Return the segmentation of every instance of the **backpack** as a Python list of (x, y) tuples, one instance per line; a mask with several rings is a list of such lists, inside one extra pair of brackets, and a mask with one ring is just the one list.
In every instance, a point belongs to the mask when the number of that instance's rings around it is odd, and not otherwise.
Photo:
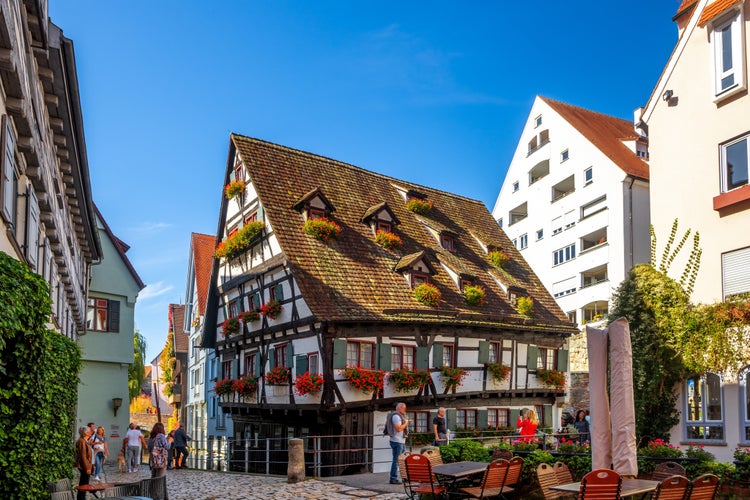
[[(404, 418), (396, 411), (390, 411), (387, 416), (384, 427), (383, 436), (388, 436), (393, 437), (396, 433), (394, 426), (393, 428), (392, 417), (395, 415), (399, 415), (403, 424)], [(404, 437), (407, 437), (408, 433), (408, 427), (404, 429)]]

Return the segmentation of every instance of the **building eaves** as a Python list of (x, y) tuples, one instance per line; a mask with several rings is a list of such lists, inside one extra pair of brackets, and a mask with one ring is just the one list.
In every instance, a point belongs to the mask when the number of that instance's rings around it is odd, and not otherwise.
[(717, 0), (712, 3), (708, 4), (702, 12), (698, 22), (698, 26), (703, 26), (732, 7), (744, 1), (745, 0)]
[(112, 241), (114, 246), (118, 252), (118, 254), (136, 283), (140, 291), (146, 287), (127, 256), (126, 252), (130, 247), (115, 236), (110, 227), (98, 208), (98, 206), (94, 203), (94, 209), (96, 214), (101, 221), (107, 235)]
[(191, 245), (193, 253), (193, 261), (196, 285), (197, 299), (197, 313), (201, 315), (205, 314), (206, 305), (210, 279), (211, 270), (214, 256), (216, 241), (215, 236), (197, 233), (192, 233), (191, 238)]

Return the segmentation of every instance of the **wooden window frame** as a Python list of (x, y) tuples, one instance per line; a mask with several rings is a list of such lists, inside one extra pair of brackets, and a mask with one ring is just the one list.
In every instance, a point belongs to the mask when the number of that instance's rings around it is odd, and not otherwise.
[[(500, 428), (511, 427), (510, 408), (488, 408), (488, 428)], [(505, 425), (499, 425), (501, 413), (504, 415)], [(491, 423), (493, 419), (494, 416), (494, 425)]]
[[(373, 369), (375, 366), (375, 342), (369, 341), (351, 340), (347, 340), (347, 362), (346, 364), (350, 366), (357, 366), (362, 367), (368, 369)], [(362, 349), (363, 345), (371, 345), (370, 366), (368, 367), (362, 366)], [(348, 346), (351, 344), (357, 344), (357, 355), (356, 364), (349, 363), (349, 350)]]
[[(443, 351), (442, 352), (442, 366), (447, 366), (452, 367), (455, 359), (455, 345), (451, 343), (443, 343), (442, 346)], [(446, 353), (449, 353), (448, 357), (449, 357), (448, 361), (450, 362), (446, 365), (445, 363), (446, 359)]]
[[(318, 352), (307, 353), (307, 362), (308, 370), (311, 374), (316, 373), (320, 373), (319, 368), (320, 370), (320, 356)], [(315, 361), (314, 371), (313, 369), (313, 358)]]
[[(407, 416), (409, 420), (408, 428), (410, 433), (429, 433), (431, 430), (431, 426), (430, 411), (407, 411)], [(424, 426), (419, 425), (420, 415), (424, 422)]]
[(244, 373), (247, 377), (247, 375), (255, 375), (255, 365), (257, 357), (259, 354), (258, 350), (253, 352), (245, 354), (245, 360)]
[(227, 360), (221, 360), (221, 379), (232, 379), (232, 366), (233, 360), (229, 359)]
[(430, 276), (426, 273), (414, 270), (411, 270), (410, 275), (410, 282), (412, 290), (418, 285), (424, 283), (430, 283)]
[(392, 232), (393, 227), (391, 222), (379, 219), (376, 222), (376, 232), (379, 231)]
[[(455, 410), (456, 412), (456, 429), (472, 429), (477, 428), (478, 418), (478, 410), (471, 408), (460, 408)], [(473, 415), (474, 425), (470, 427), (468, 425), (468, 418), (470, 411)], [(464, 426), (460, 428), (459, 424), (460, 420), (463, 420)], [(463, 418), (460, 417), (463, 415)]]
[(315, 207), (309, 207), (308, 212), (308, 219), (312, 219), (313, 220), (322, 218), (326, 218), (327, 214), (325, 209), (323, 209)]
[(442, 233), (440, 235), (440, 241), (441, 247), (450, 252), (456, 252), (456, 244), (455, 237), (451, 235)]
[(287, 366), (287, 350), (291, 345), (288, 341), (274, 346), (274, 366), (282, 366), (290, 369), (293, 367)]
[[(108, 313), (109, 309), (109, 301), (106, 299), (94, 297), (89, 297), (87, 307), (87, 312), (93, 311), (92, 325), (87, 325), (87, 329), (91, 331), (104, 332), (108, 332), (109, 322), (109, 317)], [(98, 328), (98, 326), (102, 326), (102, 328)], [(87, 315), (87, 321), (88, 319), (88, 313)]]
[[(409, 370), (414, 370), (416, 359), (416, 346), (404, 344), (391, 344), (391, 369), (394, 370), (405, 368)], [(408, 348), (411, 352), (411, 361), (407, 366), (405, 353)], [(399, 359), (394, 359), (396, 355)]]
[(243, 219), (243, 226), (253, 222), (257, 222), (257, 210), (255, 210), (247, 214)]

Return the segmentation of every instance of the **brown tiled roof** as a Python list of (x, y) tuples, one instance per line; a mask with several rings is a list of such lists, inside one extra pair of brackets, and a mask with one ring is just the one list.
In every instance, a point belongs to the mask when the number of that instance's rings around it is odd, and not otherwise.
[[(283, 252), (309, 308), (317, 318), (329, 321), (404, 321), (483, 324), (491, 328), (512, 325), (514, 329), (575, 333), (574, 328), (483, 204), (479, 201), (395, 179), (328, 158), (232, 133), (231, 138), (247, 170)], [(486, 301), (477, 315), (478, 307), (467, 306), (456, 285), (436, 261), (435, 252), (442, 251), (436, 240), (406, 205), (396, 186), (402, 189), (420, 191), (434, 204), (427, 217), (456, 235), (456, 257), (487, 291)], [(500, 287), (488, 274), (490, 265), (483, 250), (470, 231), (489, 239), (486, 243), (503, 248), (512, 258), (509, 269), (535, 299), (535, 317), (525, 321), (511, 305)], [(303, 216), (291, 207), (303, 195), (318, 187), (336, 208), (333, 218), (342, 228), (339, 238), (323, 244), (302, 232)], [(442, 296), (439, 312), (414, 300), (406, 279), (393, 268), (404, 257), (422, 252), (438, 273), (429, 278), (440, 289)], [(368, 208), (384, 202), (388, 205), (402, 223), (394, 230), (402, 239), (404, 244), (397, 250), (386, 250), (374, 243), (371, 228), (359, 221)]]
[(705, 7), (698, 22), (699, 27), (704, 25), (736, 4), (741, 2), (743, 0), (717, 0)]
[(203, 315), (205, 311), (213, 257), (215, 251), (216, 241), (215, 236), (197, 233), (192, 233), (191, 238), (191, 243), (193, 254), (193, 258), (198, 301), (197, 308), (197, 313)]
[(626, 140), (634, 140), (640, 137), (635, 131), (631, 122), (541, 96), (539, 97), (559, 114), (583, 135), (587, 139), (627, 174), (645, 180), (649, 179), (649, 165), (643, 161), (621, 141)]
[(169, 304), (172, 321), (173, 321), (172, 326), (174, 334), (175, 348), (175, 353), (187, 353), (189, 346), (189, 336), (185, 331), (185, 305)]
[(673, 20), (675, 20), (681, 16), (688, 11), (693, 9), (698, 0), (683, 0), (678, 8)]

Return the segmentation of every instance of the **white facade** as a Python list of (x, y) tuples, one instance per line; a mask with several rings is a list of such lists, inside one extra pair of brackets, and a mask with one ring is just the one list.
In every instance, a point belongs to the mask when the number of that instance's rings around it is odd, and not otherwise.
[[(586, 129), (583, 133), (565, 118), (571, 111), (589, 121), (616, 119), (537, 96), (502, 187), (492, 214), (569, 318), (580, 325), (604, 319), (608, 312), (611, 294), (634, 265), (650, 261), (648, 180), (628, 174), (591, 140)], [(642, 162), (638, 157), (647, 157), (646, 145), (633, 139), (621, 142), (631, 150), (631, 161)], [(597, 140), (613, 139), (598, 136)]]

